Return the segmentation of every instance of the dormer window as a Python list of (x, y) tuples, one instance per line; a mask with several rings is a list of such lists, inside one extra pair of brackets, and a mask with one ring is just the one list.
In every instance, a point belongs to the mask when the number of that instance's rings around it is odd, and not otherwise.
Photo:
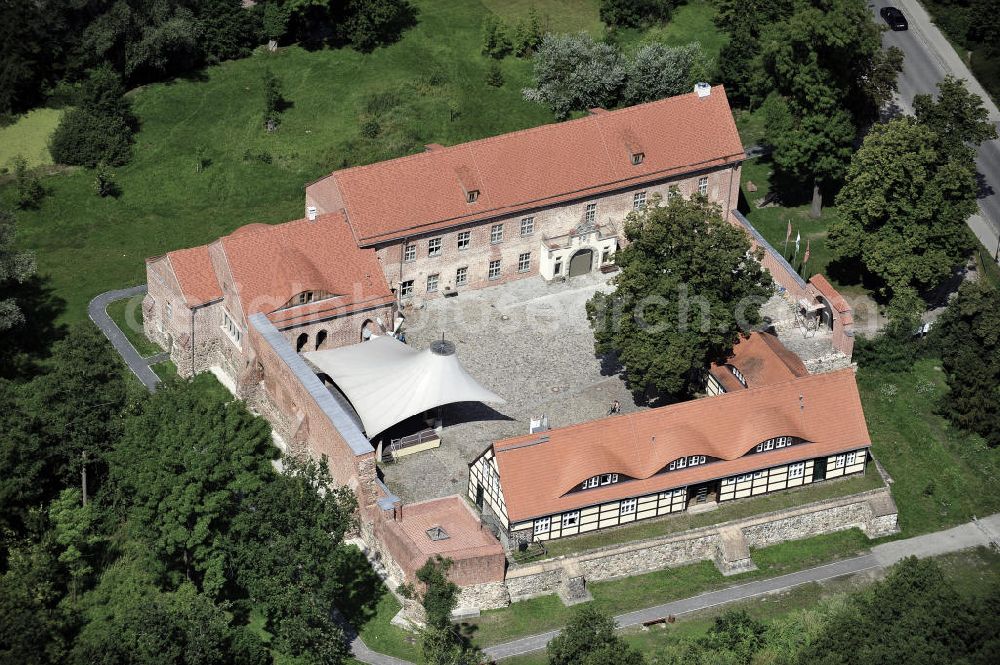
[(476, 202), (478, 198), (479, 194), (479, 190), (471, 190), (467, 192), (467, 202), (471, 204)]
[(312, 291), (306, 291), (299, 294), (297, 298), (296, 304), (306, 304), (312, 301), (314, 295)]
[(644, 159), (644, 152), (633, 152), (631, 155), (631, 165), (636, 166), (642, 164)]
[(619, 482), (619, 474), (615, 473), (610, 473), (592, 477), (586, 480), (581, 483), (581, 489), (586, 489), (595, 488), (599, 486), (613, 484)]

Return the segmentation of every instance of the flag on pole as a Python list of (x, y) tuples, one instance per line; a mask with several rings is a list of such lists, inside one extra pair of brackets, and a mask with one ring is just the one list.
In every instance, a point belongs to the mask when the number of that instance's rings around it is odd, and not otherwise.
[(800, 247), (800, 242), (801, 236), (800, 232), (796, 232), (795, 246), (795, 250), (796, 256), (798, 252)]
[(803, 265), (804, 265), (809, 261), (810, 255), (810, 241), (811, 240), (807, 239), (807, 248), (806, 248), (803, 260)]

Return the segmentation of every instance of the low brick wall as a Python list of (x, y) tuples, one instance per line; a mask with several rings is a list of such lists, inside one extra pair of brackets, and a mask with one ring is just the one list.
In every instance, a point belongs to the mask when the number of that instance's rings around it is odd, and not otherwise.
[[(514, 602), (541, 595), (556, 593), (567, 578), (569, 569), (581, 572), (589, 583), (637, 575), (708, 560), (716, 560), (724, 548), (720, 532), (727, 529), (740, 531), (750, 547), (761, 547), (859, 527), (870, 539), (897, 533), (896, 512), (888, 488), (880, 488), (850, 496), (809, 504), (792, 509), (768, 513), (741, 520), (735, 520), (656, 538), (608, 547), (508, 568), (505, 584), (510, 600)], [(502, 593), (488, 599), (494, 602), (502, 599)], [(498, 605), (479, 605), (483, 609)]]

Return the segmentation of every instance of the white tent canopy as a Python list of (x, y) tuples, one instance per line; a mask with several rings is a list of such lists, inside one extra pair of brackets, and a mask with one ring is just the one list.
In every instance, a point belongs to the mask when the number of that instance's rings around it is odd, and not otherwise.
[(420, 352), (389, 336), (379, 336), (359, 344), (328, 350), (307, 352), (302, 355), (321, 371), (328, 375), (350, 401), (362, 422), (367, 436), (371, 438), (405, 419), (445, 404), (467, 401), (503, 403), (503, 399), (477, 382), (459, 363), (452, 342), (436, 341), (427, 349)]

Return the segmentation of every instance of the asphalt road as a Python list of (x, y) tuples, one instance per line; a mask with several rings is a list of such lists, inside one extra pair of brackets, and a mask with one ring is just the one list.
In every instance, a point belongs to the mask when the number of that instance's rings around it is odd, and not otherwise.
[[(910, 30), (898, 32), (888, 31), (883, 34), (883, 45), (900, 47), (904, 54), (903, 71), (898, 80), (899, 90), (897, 98), (899, 107), (906, 113), (912, 113), (912, 101), (917, 94), (936, 93), (937, 83), (949, 73), (964, 79), (972, 78), (953, 48), (930, 22), (926, 12), (913, 0), (899, 0), (888, 2), (879, 0), (871, 3), (877, 23), (885, 25), (878, 12), (884, 5), (900, 7), (910, 24)], [(980, 146), (977, 157), (977, 165), (981, 180), (979, 204), (981, 214), (979, 219), (970, 219), (970, 226), (991, 253), (996, 251), (1000, 234), (1000, 140), (993, 140)], [(994, 124), (1000, 123), (1000, 114), (980, 90), (972, 89), (985, 98)]]
[(106, 312), (108, 305), (114, 301), (132, 297), (146, 292), (147, 288), (144, 284), (139, 286), (118, 290), (106, 292), (95, 297), (88, 305), (88, 314), (91, 319), (109, 340), (120, 355), (129, 368), (150, 392), (154, 392), (161, 381), (149, 365), (168, 359), (169, 354), (158, 354), (150, 358), (143, 358)]

